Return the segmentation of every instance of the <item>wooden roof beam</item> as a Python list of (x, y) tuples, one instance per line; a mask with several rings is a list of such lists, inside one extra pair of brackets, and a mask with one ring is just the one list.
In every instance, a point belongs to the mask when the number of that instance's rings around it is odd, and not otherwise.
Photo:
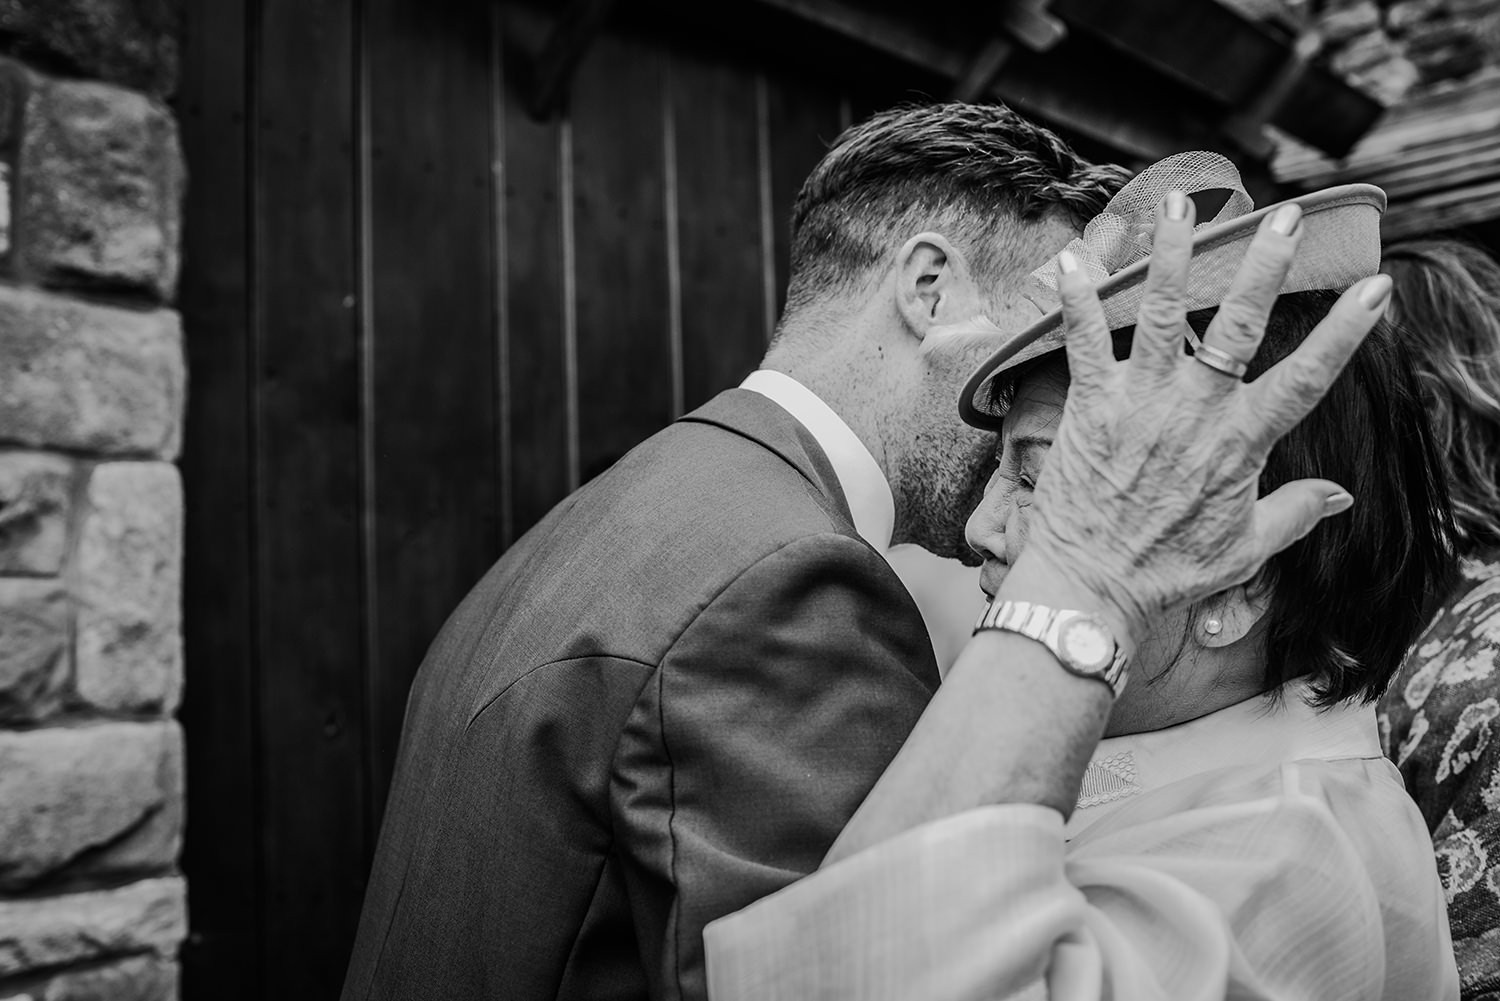
[(1013, 0), (999, 8), (999, 26), (1004, 32), (991, 38), (965, 68), (950, 95), (952, 100), (970, 102), (980, 99), (990, 92), (1011, 55), (1018, 45), (1035, 52), (1044, 52), (1053, 48), (1067, 36), (1067, 29), (1063, 23), (1046, 12), (1047, 0)]
[(1226, 120), (1223, 130), (1242, 148), (1263, 160), (1269, 159), (1275, 152), (1275, 142), (1266, 127), (1291, 96), (1323, 48), (1323, 37), (1315, 30), (1308, 29), (1299, 34), (1283, 65), (1250, 104)]
[[(1377, 101), (1298, 53), (1299, 40), (1272, 26), (1253, 21), (1215, 0), (1133, 0), (1127, 5), (1114, 0), (1053, 0), (1052, 11), (1075, 31), (1088, 32), (1179, 83), (1226, 106), (1229, 123), (1248, 109), (1256, 109), (1255, 116), (1336, 157), (1345, 154), (1377, 122), (1384, 110)], [(1268, 93), (1275, 98), (1275, 107), (1265, 108)]]
[[(945, 78), (957, 80), (964, 74), (967, 65), (964, 54), (955, 47), (932, 37), (909, 19), (861, 7), (844, 0), (756, 0), (763, 6), (778, 9), (858, 42), (868, 48)], [(1106, 107), (1103, 113), (1079, 100), (1077, 90), (1019, 78), (1007, 78), (993, 85), (982, 95), (1014, 105), (1018, 111), (1047, 120), (1118, 151), (1126, 157), (1149, 163), (1163, 155), (1174, 142), (1152, 125), (1122, 118), (1115, 108)]]
[(539, 121), (549, 118), (565, 106), (574, 73), (592, 44), (602, 31), (617, 0), (573, 0), (564, 9), (552, 31), (536, 57), (533, 65), (530, 92), (527, 98), (528, 111)]
[[(1299, 53), (1295, 41), (1212, 0), (1061, 0), (1050, 0), (1045, 13), (1067, 32), (1086, 32), (1189, 92), (1221, 105), (1221, 118), (1213, 124), (1237, 144), (1263, 154), (1258, 125), (1266, 121), (1337, 156), (1345, 152), (1380, 118), (1379, 104)], [(1120, 121), (1114, 94), (1099, 94), (1099, 106), (1116, 106), (1108, 113), (1077, 103), (1078, 88), (1054, 86), (1010, 71), (1017, 48), (1008, 36), (971, 58), (952, 37), (943, 37), (919, 19), (842, 0), (756, 0), (958, 83), (953, 93), (977, 97), (985, 94), (1027, 106), (1078, 133), (1150, 159), (1162, 154), (1162, 149), (1146, 150), (1140, 140), (1122, 148), (1117, 141), (1140, 123)], [(993, 6), (960, 8), (981, 24), (992, 16)], [(1087, 78), (1089, 68), (1068, 67), (1068, 72)], [(1157, 117), (1170, 117), (1172, 109), (1153, 109)], [(1024, 6), (1013, 2), (995, 13)], [(976, 86), (989, 76), (989, 89)], [(1121, 79), (1127, 90), (1136, 80)]]
[(964, 71), (963, 56), (948, 46), (923, 34), (919, 27), (907, 18), (857, 5), (846, 0), (757, 0), (764, 6), (781, 10), (816, 25), (853, 39), (869, 48), (951, 79), (957, 79)]

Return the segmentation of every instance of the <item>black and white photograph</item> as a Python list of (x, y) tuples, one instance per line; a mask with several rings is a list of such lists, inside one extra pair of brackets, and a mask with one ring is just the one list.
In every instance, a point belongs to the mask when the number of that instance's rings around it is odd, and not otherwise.
[(179, 0), (0, 0), (0, 1001), (1500, 1001), (1500, 0)]

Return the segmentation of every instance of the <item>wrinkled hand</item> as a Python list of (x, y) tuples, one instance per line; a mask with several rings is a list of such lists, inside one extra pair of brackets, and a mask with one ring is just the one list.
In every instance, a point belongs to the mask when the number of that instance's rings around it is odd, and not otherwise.
[[(1351, 288), (1295, 352), (1250, 384), (1220, 372), (1184, 354), (1185, 292), (1194, 216), (1189, 199), (1184, 219), (1173, 220), (1160, 208), (1145, 293), (1129, 359), (1116, 361), (1102, 307), (1084, 271), (1058, 264), (1071, 383), (1058, 433), (1036, 488), (1034, 518), (1026, 551), (1118, 613), (1133, 637), (1161, 612), (1249, 580), (1268, 559), (1310, 531), (1320, 519), (1347, 509), (1353, 501), (1339, 485), (1326, 480), (1296, 480), (1257, 500), (1257, 482), (1272, 446), (1321, 399), (1382, 313), (1389, 296), (1389, 279), (1378, 275)], [(1240, 360), (1252, 360), (1301, 235), (1300, 224), (1287, 236), (1273, 228), (1274, 215), (1265, 219), (1203, 341)]]

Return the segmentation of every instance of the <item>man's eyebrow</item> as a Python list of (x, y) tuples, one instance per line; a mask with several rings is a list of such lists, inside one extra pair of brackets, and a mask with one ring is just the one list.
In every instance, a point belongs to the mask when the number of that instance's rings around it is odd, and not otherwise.
[(1050, 437), (1031, 435), (1019, 435), (1007, 441), (1007, 446), (1020, 454), (1034, 449), (1038, 449), (1045, 452), (1051, 448), (1054, 440)]

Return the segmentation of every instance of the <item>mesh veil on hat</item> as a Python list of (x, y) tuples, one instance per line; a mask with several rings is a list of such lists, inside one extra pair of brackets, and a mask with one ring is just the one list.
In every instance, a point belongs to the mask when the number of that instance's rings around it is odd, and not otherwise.
[[(1111, 331), (1133, 326), (1144, 292), (1157, 206), (1170, 190), (1195, 193), (1226, 189), (1230, 197), (1215, 217), (1196, 226), (1187, 285), (1187, 311), (1219, 306), (1263, 217), (1294, 201), (1302, 209), (1303, 238), (1280, 293), (1320, 290), (1342, 291), (1378, 271), (1380, 260), (1380, 219), (1387, 202), (1382, 189), (1362, 183), (1323, 189), (1256, 210), (1233, 163), (1215, 153), (1191, 152), (1174, 155), (1148, 167), (1131, 180), (1067, 247), (1095, 284)], [(996, 377), (1064, 347), (1064, 335), (1054, 263), (1049, 262), (1030, 274), (1027, 295), (1046, 315), (1010, 338), (973, 373), (959, 398), (962, 419), (973, 426), (998, 431), (1004, 414), (996, 395)]]

